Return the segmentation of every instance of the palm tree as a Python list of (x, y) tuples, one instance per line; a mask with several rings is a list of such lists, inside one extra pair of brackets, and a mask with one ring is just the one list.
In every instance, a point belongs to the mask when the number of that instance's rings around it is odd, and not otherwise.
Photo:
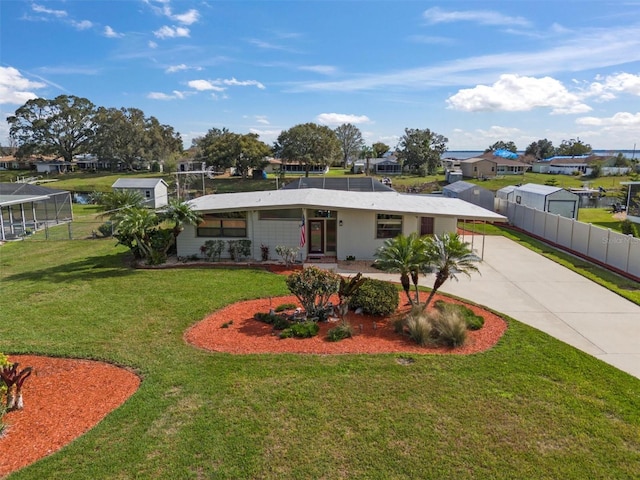
[(435, 273), (436, 278), (430, 294), (422, 309), (426, 309), (437, 291), (448, 279), (453, 279), (458, 280), (456, 274), (462, 273), (470, 277), (471, 272), (480, 272), (475, 263), (480, 261), (480, 258), (473, 253), (467, 242), (463, 242), (460, 236), (456, 233), (446, 233), (441, 237), (435, 235), (426, 240), (426, 255), (428, 260), (423, 266), (422, 272), (427, 273)]
[(175, 244), (177, 237), (183, 230), (185, 224), (197, 226), (202, 221), (202, 217), (200, 213), (193, 210), (188, 203), (177, 200), (170, 200), (168, 206), (162, 210), (159, 214), (161, 220), (170, 222), (174, 225), (172, 229), (174, 244)]
[(118, 241), (118, 243), (126, 246), (131, 249), (136, 259), (151, 258), (153, 247), (151, 244), (151, 238), (153, 231), (157, 229), (159, 222), (158, 217), (154, 211), (142, 208), (126, 208), (115, 215), (114, 221), (116, 225), (116, 232), (114, 236)]
[(129, 208), (138, 208), (143, 206), (145, 200), (143, 196), (140, 192), (133, 190), (123, 189), (121, 190), (117, 190), (99, 195), (99, 202), (104, 210), (103, 216), (108, 216), (113, 217), (117, 215), (119, 211)]
[[(425, 240), (423, 237), (419, 237), (417, 233), (413, 233), (408, 236), (399, 235), (392, 239), (389, 239), (384, 242), (383, 246), (378, 249), (375, 255), (377, 258), (374, 264), (384, 271), (395, 273), (400, 273), (402, 286), (410, 305), (419, 304), (419, 292), (418, 285), (419, 273), (423, 268), (426, 261), (425, 253), (426, 249)], [(415, 289), (415, 299), (411, 298), (410, 291), (412, 281)]]

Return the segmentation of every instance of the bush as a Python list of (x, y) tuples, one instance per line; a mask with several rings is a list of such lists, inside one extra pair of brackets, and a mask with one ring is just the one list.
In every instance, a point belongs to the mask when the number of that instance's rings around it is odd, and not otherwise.
[(206, 259), (210, 261), (219, 261), (223, 250), (226, 243), (222, 240), (207, 240), (200, 249)]
[(251, 255), (251, 240), (245, 239), (238, 240), (228, 240), (228, 251), (232, 260), (234, 261), (238, 261)]
[(287, 303), (279, 305), (275, 308), (275, 312), (282, 312), (288, 310), (296, 309), (297, 307), (297, 305), (293, 303)]
[[(3, 421), (4, 414), (6, 413), (6, 401), (5, 397), (7, 389), (5, 383), (0, 379), (0, 438), (5, 430), (5, 425)], [(6, 356), (0, 353), (0, 367), (11, 365)]]
[(420, 346), (424, 346), (434, 341), (433, 336), (433, 326), (428, 314), (423, 314), (413, 315), (414, 314), (407, 316), (404, 322), (404, 327), (410, 338)]
[(299, 323), (295, 323), (289, 327), (283, 330), (280, 334), (280, 338), (289, 338), (293, 337), (298, 338), (310, 338), (317, 335), (319, 331), (319, 326), (316, 322), (310, 321), (306, 321)]
[(342, 322), (327, 332), (327, 340), (334, 342), (342, 340), (346, 338), (351, 338), (353, 335), (353, 330), (351, 324), (347, 322)]
[(371, 315), (386, 316), (396, 311), (399, 304), (399, 297), (397, 288), (392, 283), (380, 280), (368, 278), (355, 293), (349, 302), (352, 309), (362, 308), (364, 312)]
[(316, 267), (308, 267), (299, 272), (292, 273), (287, 277), (286, 282), (288, 289), (298, 298), (308, 317), (321, 316), (327, 311), (330, 297), (338, 292), (341, 277), (335, 273), (320, 269)]
[(106, 222), (98, 227), (98, 231), (102, 236), (103, 237), (107, 238), (112, 236), (113, 232), (113, 226), (111, 222)]
[(254, 314), (254, 319), (255, 319), (261, 322), (269, 324), (273, 324), (278, 316), (272, 314), (270, 313), (258, 312)]
[(640, 237), (640, 233), (638, 229), (634, 223), (627, 219), (626, 219), (621, 222), (620, 228), (621, 226), (621, 232), (626, 235), (631, 235), (634, 237)]
[(286, 266), (288, 266), (293, 263), (294, 263), (298, 254), (300, 249), (295, 247), (290, 247), (279, 245), (275, 247), (275, 253), (281, 256)]
[(468, 330), (478, 330), (484, 326), (484, 317), (477, 315), (469, 308), (464, 305), (449, 303), (439, 300), (434, 303), (435, 308), (442, 313), (453, 312), (461, 315), (465, 322)]
[(454, 310), (436, 314), (431, 316), (431, 320), (433, 329), (433, 333), (438, 343), (444, 345), (455, 348), (461, 346), (466, 342), (467, 334), (467, 325), (464, 319), (459, 312)]

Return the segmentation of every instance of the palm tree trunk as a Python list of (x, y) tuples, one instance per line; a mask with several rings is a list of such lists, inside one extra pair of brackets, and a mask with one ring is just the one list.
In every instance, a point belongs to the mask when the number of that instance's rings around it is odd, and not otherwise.
[(401, 273), (401, 283), (404, 291), (408, 299), (409, 303), (409, 304), (413, 305), (413, 299), (411, 298), (410, 287), (410, 282), (409, 275), (405, 273)]

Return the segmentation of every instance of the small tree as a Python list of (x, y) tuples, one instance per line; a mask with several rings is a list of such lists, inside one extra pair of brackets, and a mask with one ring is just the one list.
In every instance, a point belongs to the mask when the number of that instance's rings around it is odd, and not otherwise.
[(0, 367), (0, 377), (6, 386), (7, 389), (6, 394), (7, 399), (6, 404), (6, 410), (19, 410), (24, 408), (22, 393), (22, 387), (25, 381), (32, 373), (32, 367), (27, 367), (19, 371), (18, 372), (19, 363), (14, 363)]
[(320, 317), (324, 316), (329, 304), (330, 297), (338, 292), (340, 284), (341, 277), (335, 273), (317, 268), (312, 266), (292, 274), (287, 277), (286, 284), (291, 293), (297, 297), (305, 311), (306, 317)]
[(430, 294), (422, 309), (425, 311), (429, 304), (440, 287), (449, 279), (453, 279), (457, 280), (457, 274), (461, 273), (470, 277), (471, 272), (478, 272), (479, 270), (475, 263), (480, 261), (480, 258), (473, 253), (467, 242), (463, 242), (460, 236), (456, 233), (446, 233), (441, 237), (435, 235), (426, 239), (426, 254), (427, 262), (423, 267), (424, 273), (435, 273), (436, 278)]
[[(421, 265), (425, 263), (425, 258), (424, 254), (426, 250), (424, 237), (420, 237), (415, 233), (408, 236), (399, 235), (392, 239), (387, 239), (375, 254), (376, 258), (375, 265), (379, 268), (384, 271), (395, 273), (400, 273), (401, 284), (409, 302), (412, 305), (419, 304), (419, 293), (418, 284)], [(412, 282), (415, 290), (414, 298), (413, 299), (410, 292), (411, 286)]]

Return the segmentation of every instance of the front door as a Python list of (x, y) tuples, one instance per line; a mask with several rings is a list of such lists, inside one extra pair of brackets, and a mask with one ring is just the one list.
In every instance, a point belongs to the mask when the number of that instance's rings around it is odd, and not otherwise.
[(309, 253), (316, 254), (324, 254), (324, 220), (309, 220)]

